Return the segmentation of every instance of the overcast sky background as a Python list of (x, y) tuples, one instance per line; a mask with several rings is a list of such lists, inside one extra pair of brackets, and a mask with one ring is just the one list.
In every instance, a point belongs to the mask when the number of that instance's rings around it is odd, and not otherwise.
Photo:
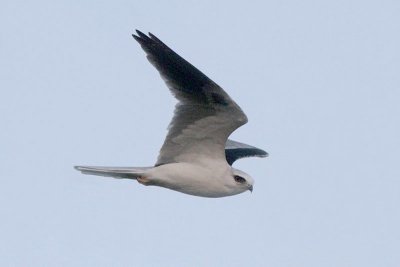
[[(256, 1), (239, 4), (232, 1), (132, 1), (3, 1), (0, 10), (0, 179), (0, 266), (7, 266), (352, 266), (400, 266), (400, 49), (400, 1)], [(135, 182), (83, 175), (73, 169), (74, 165), (146, 166), (154, 164), (171, 118), (175, 101), (138, 44), (130, 36), (135, 28), (153, 33), (224, 88), (249, 116), (249, 123), (233, 134), (233, 139), (261, 147), (271, 154), (268, 159), (246, 159), (236, 162), (234, 166), (252, 175), (256, 182), (254, 192), (221, 199), (198, 198), (160, 188), (145, 187)]]

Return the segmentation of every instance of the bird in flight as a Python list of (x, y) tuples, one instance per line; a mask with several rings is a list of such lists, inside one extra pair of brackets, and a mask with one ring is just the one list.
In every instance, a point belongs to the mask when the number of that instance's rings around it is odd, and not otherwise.
[(235, 195), (247, 191), (252, 191), (254, 182), (250, 175), (231, 166), (238, 159), (245, 157), (265, 157), (269, 154), (263, 150), (246, 144), (227, 139), (231, 133), (248, 121), (246, 116), (241, 109), (222, 88), (200, 71), (172, 50), (154, 35), (150, 33), (147, 35), (137, 30), (132, 36), (141, 46), (147, 55), (147, 59), (158, 71), (172, 93), (178, 101), (176, 105), (173, 118), (169, 126), (169, 130), (158, 157), (156, 164), (152, 167), (107, 167), (75, 166), (75, 168), (85, 174), (96, 175), (137, 180), (140, 184), (158, 186), (195, 196), (215, 198)]

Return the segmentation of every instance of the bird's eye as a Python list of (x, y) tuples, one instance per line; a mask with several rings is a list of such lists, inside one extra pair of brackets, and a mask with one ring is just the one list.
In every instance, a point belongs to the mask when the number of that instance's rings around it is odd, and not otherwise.
[(242, 184), (246, 182), (246, 181), (243, 177), (236, 175), (234, 177), (235, 181)]

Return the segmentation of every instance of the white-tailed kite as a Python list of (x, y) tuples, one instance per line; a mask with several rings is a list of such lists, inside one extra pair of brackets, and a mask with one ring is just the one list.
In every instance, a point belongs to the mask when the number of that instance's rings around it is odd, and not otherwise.
[(85, 174), (89, 174), (119, 178), (133, 179), (144, 185), (153, 185), (167, 188), (191, 195), (206, 197), (221, 197), (234, 195), (253, 189), (253, 179), (247, 174), (230, 166), (239, 158), (255, 156), (260, 157), (267, 157), (267, 153), (261, 149), (228, 139), (229, 135), (235, 130), (247, 122), (247, 118), (241, 109), (229, 96), (224, 90), (200, 71), (172, 50), (150, 32), (148, 36), (137, 30), (137, 35), (132, 35), (145, 51), (150, 62), (157, 69), (172, 93), (178, 100), (172, 121), (169, 126), (169, 130), (154, 167), (104, 167), (76, 166), (75, 168)]

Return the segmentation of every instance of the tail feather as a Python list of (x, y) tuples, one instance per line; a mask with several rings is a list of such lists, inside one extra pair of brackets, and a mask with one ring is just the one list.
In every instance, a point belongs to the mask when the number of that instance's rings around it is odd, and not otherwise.
[(75, 166), (74, 168), (79, 171), (80, 171), (84, 174), (103, 176), (116, 178), (119, 179), (136, 179), (144, 174), (147, 170), (151, 168), (152, 167), (107, 167), (87, 166)]

